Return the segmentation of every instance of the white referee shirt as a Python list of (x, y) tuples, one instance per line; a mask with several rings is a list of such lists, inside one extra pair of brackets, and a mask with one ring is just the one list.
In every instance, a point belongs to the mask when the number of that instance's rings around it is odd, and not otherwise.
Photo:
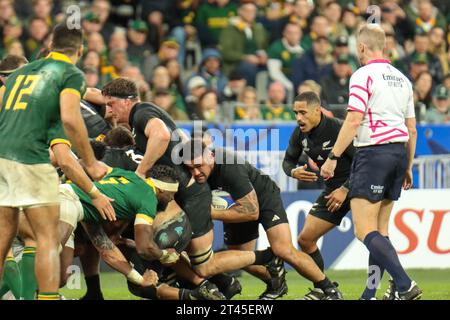
[(348, 111), (362, 112), (364, 116), (354, 141), (354, 146), (358, 147), (399, 142), (407, 142), (409, 138), (408, 130), (405, 124), (405, 118), (415, 118), (412, 86), (408, 78), (397, 69), (391, 65), (389, 60), (379, 59), (369, 61), (366, 65), (357, 70), (350, 78)]

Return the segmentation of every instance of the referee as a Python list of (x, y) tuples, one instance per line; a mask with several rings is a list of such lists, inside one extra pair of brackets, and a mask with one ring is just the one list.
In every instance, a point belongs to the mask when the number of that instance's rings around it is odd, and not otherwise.
[(415, 282), (411, 280), (402, 267), (395, 249), (387, 237), (389, 218), (395, 201), (400, 197), (401, 189), (410, 189), (412, 185), (412, 162), (414, 157), (417, 135), (412, 86), (408, 79), (399, 71), (383, 58), (383, 50), (385, 46), (385, 33), (378, 24), (366, 24), (358, 31), (357, 42), (358, 54), (362, 67), (353, 74), (350, 80), (350, 90), (347, 116), (340, 131), (338, 138), (325, 163), (321, 169), (321, 174), (326, 180), (333, 177), (337, 162), (353, 139), (357, 150), (352, 164), (349, 195), (356, 237), (369, 249), (369, 270), (375, 273), (368, 278), (374, 280), (373, 284), (368, 282), (372, 289), (376, 289), (385, 269), (392, 277), (390, 293), (386, 298), (400, 300), (413, 300), (421, 298), (422, 292)]

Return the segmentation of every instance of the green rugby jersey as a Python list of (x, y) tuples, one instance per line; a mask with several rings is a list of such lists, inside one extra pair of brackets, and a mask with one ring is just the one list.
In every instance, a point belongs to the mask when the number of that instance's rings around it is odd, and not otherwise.
[[(113, 199), (112, 205), (116, 213), (117, 220), (134, 220), (135, 216), (145, 220), (151, 225), (157, 212), (157, 201), (155, 187), (149, 182), (147, 183), (139, 177), (133, 172), (117, 168), (113, 168), (111, 172), (106, 175), (103, 179), (95, 183), (98, 189), (107, 196)], [(92, 204), (91, 198), (76, 185), (71, 184), (73, 189), (80, 199), (83, 207), (84, 215), (83, 221), (90, 223), (99, 223), (104, 221), (98, 211)]]
[(26, 65), (10, 75), (6, 81), (0, 114), (0, 157), (27, 164), (49, 163), (48, 144), (48, 130), (60, 121), (60, 93), (65, 92), (71, 92), (83, 97), (86, 87), (83, 73), (76, 67), (66, 55), (52, 51), (46, 58), (35, 61)]

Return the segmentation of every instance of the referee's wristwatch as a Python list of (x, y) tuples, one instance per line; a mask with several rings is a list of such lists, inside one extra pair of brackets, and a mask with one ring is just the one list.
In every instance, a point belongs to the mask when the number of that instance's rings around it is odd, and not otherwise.
[(336, 156), (332, 151), (328, 154), (328, 159), (332, 160), (336, 160), (340, 159), (340, 156)]

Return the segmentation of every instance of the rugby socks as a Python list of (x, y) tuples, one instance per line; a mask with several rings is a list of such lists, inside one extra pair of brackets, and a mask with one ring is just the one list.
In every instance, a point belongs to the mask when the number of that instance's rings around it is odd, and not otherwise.
[(17, 263), (13, 257), (8, 256), (5, 263), (4, 270), (3, 282), (0, 288), (0, 297), (10, 290), (13, 294), (17, 301), (21, 298), (22, 286), (22, 280), (19, 267)]
[(314, 282), (314, 287), (317, 288), (318, 288), (324, 291), (329, 288), (332, 287), (334, 287), (333, 283), (327, 278), (329, 277), (324, 277), (326, 278), (318, 282)]
[(192, 300), (191, 297), (191, 290), (183, 288), (180, 288), (179, 291), (179, 300)]
[[(362, 294), (361, 299), (365, 300), (369, 300), (373, 298), (375, 298), (376, 292), (381, 281), (385, 270), (383, 266), (378, 263), (373, 256), (373, 254), (369, 254), (368, 267), (369, 265), (368, 273), (368, 277), (365, 290)], [(373, 267), (370, 266), (375, 266), (375, 268), (378, 268), (379, 272), (379, 279), (375, 279), (374, 278), (375, 282), (371, 280), (371, 276), (375, 275), (377, 271), (373, 271)], [(389, 237), (385, 237), (386, 238), (389, 242)]]
[(209, 281), (215, 284), (221, 292), (225, 291), (231, 284), (233, 280), (233, 277), (230, 276), (225, 274), (218, 274), (214, 276), (210, 278), (209, 277)]
[(94, 275), (85, 277), (85, 280), (87, 288), (87, 292), (86, 293), (80, 300), (104, 300), (103, 294), (102, 294), (100, 286), (100, 279), (98, 274)]
[(319, 249), (317, 249), (317, 250), (313, 252), (308, 254), (314, 261), (318, 267), (319, 267), (322, 272), (324, 271), (324, 263), (323, 258)]
[(254, 251), (255, 255), (255, 262), (252, 264), (257, 265), (264, 265), (270, 262), (270, 261), (274, 256), (273, 252), (272, 252), (271, 248), (268, 248), (264, 250), (258, 250)]
[(410, 289), (411, 284), (411, 280), (408, 276), (405, 271), (402, 267), (395, 249), (390, 242), (377, 231), (373, 231), (366, 236), (364, 240), (364, 243), (375, 261), (378, 261), (379, 265), (384, 267), (387, 270), (394, 280), (396, 287), (400, 292), (404, 292)]
[(22, 255), (22, 259), (19, 264), (22, 280), (22, 293), (21, 295), (24, 300), (34, 300), (37, 288), (37, 285), (35, 273), (35, 259), (36, 247), (25, 247)]
[(38, 294), (37, 300), (60, 300), (60, 296), (58, 292), (42, 292)]

